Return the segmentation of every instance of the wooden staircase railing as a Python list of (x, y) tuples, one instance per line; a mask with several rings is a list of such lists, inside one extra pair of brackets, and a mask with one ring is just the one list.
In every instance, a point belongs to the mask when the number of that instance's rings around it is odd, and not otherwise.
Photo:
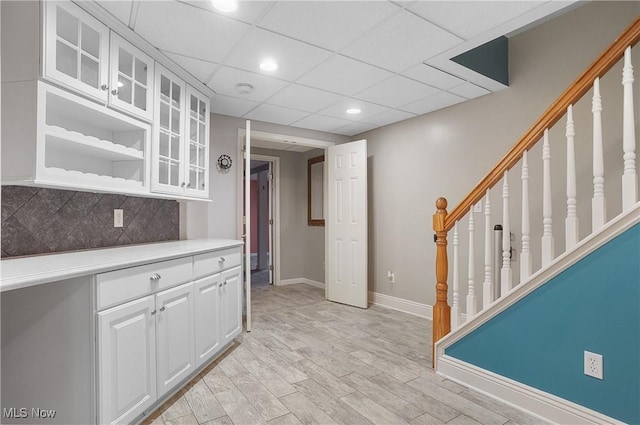
[[(599, 79), (607, 73), (621, 58), (625, 57), (625, 65), (623, 73), (624, 101), (623, 147), (624, 152), (623, 199), (623, 210), (629, 209), (637, 200), (637, 175), (635, 169), (635, 138), (632, 87), (633, 78), (630, 55), (630, 49), (640, 41), (640, 17), (638, 17), (551, 105), (495, 166), (451, 212), (447, 212), (447, 199), (440, 197), (436, 202), (436, 212), (433, 216), (433, 229), (435, 233), (436, 253), (436, 302), (433, 307), (433, 345), (451, 331), (451, 308), (448, 304), (448, 282), (447, 233), (499, 182), (504, 178), (503, 199), (509, 199), (509, 188), (506, 178), (507, 172), (514, 167), (533, 146), (543, 138), (548, 147), (547, 131), (572, 109), (573, 105), (593, 87), (597, 94), (593, 99), (594, 131), (596, 127), (596, 116), (599, 124), (601, 106), (599, 102)], [(601, 140), (597, 141), (594, 134), (594, 200), (603, 183), (603, 176), (596, 174), (596, 169), (600, 167), (595, 161), (601, 161), (596, 150), (601, 150)], [(568, 187), (568, 197), (567, 206), (570, 212), (567, 218), (577, 227), (577, 217), (575, 217), (575, 188)], [(543, 251), (546, 244), (551, 251), (547, 260), (552, 257), (551, 218), (543, 211), (545, 222), (545, 232), (548, 231), (546, 243), (543, 235)], [(570, 162), (573, 146), (573, 121), (569, 114), (567, 125), (567, 146)], [(525, 157), (522, 171), (523, 191), (528, 179), (528, 168)], [(575, 185), (575, 171), (573, 176), (568, 174), (568, 186)], [(528, 194), (522, 198), (527, 198), (526, 225), (523, 221), (523, 228), (528, 225)], [(454, 292), (454, 310), (457, 310), (457, 293)], [(548, 151), (543, 153), (543, 158), (547, 155), (545, 168), (548, 164)], [(508, 202), (504, 201), (506, 212), (508, 218)], [(508, 241), (503, 241), (503, 248), (509, 247)], [(545, 179), (545, 186), (551, 183)], [(529, 264), (531, 258), (524, 258)], [(568, 162), (568, 170), (573, 165)], [(490, 207), (486, 205), (485, 214)], [(595, 215), (605, 214), (593, 212)], [(473, 236), (473, 228), (469, 232)], [(523, 247), (525, 242), (523, 232)], [(507, 285), (506, 290), (512, 289)], [(457, 244), (457, 230), (455, 239)]]

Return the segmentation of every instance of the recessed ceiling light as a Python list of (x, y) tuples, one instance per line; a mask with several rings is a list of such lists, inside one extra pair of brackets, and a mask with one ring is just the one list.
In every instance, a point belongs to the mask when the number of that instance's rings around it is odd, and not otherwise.
[(353, 115), (361, 113), (361, 110), (357, 108), (349, 108), (351, 109), (347, 109), (346, 112), (347, 114), (351, 114)]
[(274, 71), (278, 69), (278, 63), (271, 59), (267, 59), (260, 63), (260, 68), (265, 71)]
[(222, 12), (232, 12), (236, 10), (238, 6), (237, 0), (212, 0), (212, 5), (213, 3), (214, 8)]

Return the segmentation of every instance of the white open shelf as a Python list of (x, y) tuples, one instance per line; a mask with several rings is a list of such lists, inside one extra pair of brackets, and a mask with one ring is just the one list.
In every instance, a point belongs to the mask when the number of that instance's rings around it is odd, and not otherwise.
[(65, 150), (74, 151), (86, 155), (95, 155), (112, 161), (131, 160), (144, 160), (144, 154), (142, 151), (124, 146), (107, 140), (102, 140), (92, 136), (88, 136), (76, 131), (72, 131), (58, 126), (47, 125), (45, 131), (46, 139), (46, 143), (55, 145), (58, 150)]

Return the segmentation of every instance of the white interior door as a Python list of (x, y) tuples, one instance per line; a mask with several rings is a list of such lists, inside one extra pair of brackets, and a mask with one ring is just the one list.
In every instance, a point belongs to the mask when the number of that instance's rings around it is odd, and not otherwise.
[(274, 228), (273, 223), (274, 219), (273, 208), (273, 196), (274, 192), (273, 175), (273, 162), (269, 162), (268, 179), (267, 178), (268, 184), (268, 251), (267, 253), (269, 274), (269, 283), (274, 285), (273, 248), (273, 234)]
[(352, 142), (328, 147), (326, 156), (327, 176), (327, 214), (325, 218), (326, 234), (326, 268), (325, 275), (327, 299), (341, 303), (363, 308), (367, 308), (368, 283), (367, 274), (368, 249), (367, 240), (368, 233), (367, 216), (367, 140)]
[(246, 127), (244, 159), (244, 178), (245, 212), (244, 221), (245, 273), (244, 291), (245, 297), (245, 307), (246, 311), (245, 318), (245, 328), (247, 332), (251, 332), (251, 189), (250, 185), (251, 183), (250, 174), (251, 166), (251, 148), (250, 121), (246, 120)]

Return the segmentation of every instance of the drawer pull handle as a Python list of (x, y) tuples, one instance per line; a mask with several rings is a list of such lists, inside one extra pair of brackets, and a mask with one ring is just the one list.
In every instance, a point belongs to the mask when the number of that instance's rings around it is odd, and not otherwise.
[(161, 312), (165, 311), (166, 307), (164, 306), (163, 305), (160, 309), (160, 313)]
[(227, 260), (223, 257), (220, 257), (219, 260), (219, 262), (223, 262)]
[(149, 278), (153, 281), (159, 281), (161, 279), (161, 275), (157, 274), (159, 273), (155, 273)]
[(157, 314), (156, 313), (156, 310), (154, 310), (156, 309), (152, 310), (150, 314), (153, 315)]

